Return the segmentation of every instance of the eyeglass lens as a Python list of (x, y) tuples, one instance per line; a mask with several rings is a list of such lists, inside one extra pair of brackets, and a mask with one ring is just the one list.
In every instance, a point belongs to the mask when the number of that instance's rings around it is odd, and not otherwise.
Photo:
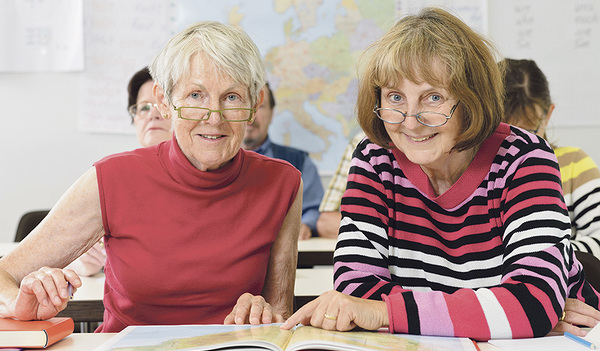
[(219, 113), (222, 119), (229, 121), (245, 121), (250, 119), (252, 111), (251, 109), (234, 109), (212, 110), (203, 108), (189, 107), (180, 107), (179, 110), (181, 118), (185, 119), (194, 120), (207, 120), (210, 116), (211, 113)]

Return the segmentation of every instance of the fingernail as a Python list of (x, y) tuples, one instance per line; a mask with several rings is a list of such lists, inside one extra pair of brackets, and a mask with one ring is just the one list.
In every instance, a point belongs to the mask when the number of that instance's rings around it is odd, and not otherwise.
[(287, 328), (288, 324), (288, 322), (286, 321), (280, 326), (280, 330), (281, 329)]

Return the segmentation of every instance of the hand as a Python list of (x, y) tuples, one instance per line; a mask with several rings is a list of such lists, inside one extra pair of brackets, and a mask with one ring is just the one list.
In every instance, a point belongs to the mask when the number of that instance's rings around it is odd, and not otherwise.
[(306, 240), (312, 237), (312, 232), (310, 228), (307, 224), (301, 222), (300, 229), (298, 240)]
[(562, 334), (566, 331), (578, 336), (585, 336), (588, 332), (576, 326), (593, 327), (600, 322), (600, 312), (594, 308), (581, 301), (576, 299), (568, 298), (566, 301), (564, 311), (565, 312), (564, 319), (557, 324), (552, 330), (552, 332), (558, 332)]
[(82, 285), (81, 281), (78, 276), (73, 270), (43, 267), (38, 270), (31, 273), (24, 277), (21, 282), (18, 294), (14, 304), (14, 318), (22, 320), (44, 320), (55, 316), (66, 307), (70, 298), (68, 284), (71, 283), (74, 291)]
[(289, 330), (299, 323), (329, 330), (348, 331), (358, 326), (358, 327), (368, 330), (376, 330), (382, 327), (388, 326), (389, 322), (386, 303), (382, 301), (370, 300), (354, 297), (335, 291), (330, 291), (323, 294), (316, 299), (306, 304), (290, 317), (280, 328)]
[(78, 275), (83, 276), (90, 276), (95, 274), (101, 271), (104, 266), (106, 262), (106, 252), (102, 241), (99, 241), (91, 248), (85, 253), (66, 267), (75, 271)]
[(279, 314), (274, 312), (272, 307), (261, 295), (253, 295), (249, 293), (245, 293), (239, 297), (236, 304), (229, 315), (227, 315), (224, 321), (224, 324), (250, 324), (255, 325), (259, 324), (282, 323), (285, 319)]

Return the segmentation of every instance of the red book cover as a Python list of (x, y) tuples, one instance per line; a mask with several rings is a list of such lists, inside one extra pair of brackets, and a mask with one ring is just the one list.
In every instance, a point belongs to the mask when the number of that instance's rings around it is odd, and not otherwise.
[(0, 347), (18, 347), (22, 348), (29, 347), (35, 347), (44, 348), (57, 342), (72, 333), (74, 329), (74, 323), (72, 319), (67, 317), (56, 317), (47, 320), (39, 321), (23, 321), (5, 318), (0, 318)]

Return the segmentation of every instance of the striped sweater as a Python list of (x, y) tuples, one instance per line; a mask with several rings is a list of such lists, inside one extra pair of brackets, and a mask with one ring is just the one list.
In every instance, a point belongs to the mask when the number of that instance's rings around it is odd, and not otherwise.
[(469, 167), (454, 185), (440, 196), (436, 196), (425, 174), (418, 165), (409, 162), (400, 151), (384, 149), (364, 139), (355, 150), (341, 208), (343, 218), (334, 257), (334, 281), (336, 290), (358, 297), (384, 300), (387, 305), (391, 332), (431, 335), (470, 337), (479, 341), (494, 338), (520, 338), (546, 335), (558, 322), (567, 296), (578, 298), (598, 309), (599, 296), (584, 279), (581, 264), (575, 259), (569, 242), (570, 226), (567, 210), (562, 194), (558, 165), (552, 150), (543, 139), (501, 123), (495, 133), (485, 141)]
[(581, 149), (573, 147), (559, 147), (554, 150), (560, 166), (564, 197), (569, 211), (572, 227), (571, 241), (574, 249), (591, 253), (600, 259), (600, 171), (592, 159)]

